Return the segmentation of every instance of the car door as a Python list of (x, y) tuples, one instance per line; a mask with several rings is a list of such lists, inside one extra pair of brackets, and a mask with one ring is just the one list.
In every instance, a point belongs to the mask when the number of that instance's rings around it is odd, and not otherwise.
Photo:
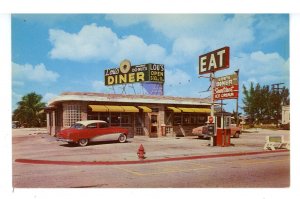
[(92, 139), (92, 141), (109, 141), (113, 140), (109, 134), (108, 133), (109, 128), (107, 123), (97, 123), (97, 128), (92, 130), (94, 130), (93, 135), (95, 136)]
[(93, 123), (89, 124), (86, 126), (85, 133), (87, 137), (85, 138), (92, 139), (97, 136), (98, 136), (98, 128), (97, 123)]
[(108, 125), (107, 123), (98, 123), (99, 130), (99, 134), (104, 135), (108, 134), (108, 128), (109, 130)]

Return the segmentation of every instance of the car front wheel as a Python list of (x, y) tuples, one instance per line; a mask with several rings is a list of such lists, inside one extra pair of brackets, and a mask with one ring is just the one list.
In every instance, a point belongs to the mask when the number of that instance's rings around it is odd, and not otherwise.
[(122, 143), (126, 142), (127, 136), (124, 134), (120, 134), (119, 138), (118, 139), (119, 142)]
[(88, 139), (80, 139), (78, 142), (79, 145), (82, 146), (86, 146), (88, 143), (89, 142)]

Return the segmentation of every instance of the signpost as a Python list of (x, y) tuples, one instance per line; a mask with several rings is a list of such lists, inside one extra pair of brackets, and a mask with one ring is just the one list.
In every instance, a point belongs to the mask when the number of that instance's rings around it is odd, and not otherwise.
[(223, 77), (215, 78), (215, 72), (221, 70), (229, 68), (230, 64), (230, 48), (227, 46), (224, 47), (199, 56), (199, 75), (210, 73), (211, 86), (212, 94), (211, 98), (212, 100), (211, 110), (211, 114), (208, 118), (208, 125), (209, 135), (211, 135), (211, 142), (210, 146), (214, 146), (214, 138), (216, 134), (216, 125), (214, 119), (214, 105), (216, 100), (231, 99), (238, 99), (238, 71), (236, 74), (224, 76)]

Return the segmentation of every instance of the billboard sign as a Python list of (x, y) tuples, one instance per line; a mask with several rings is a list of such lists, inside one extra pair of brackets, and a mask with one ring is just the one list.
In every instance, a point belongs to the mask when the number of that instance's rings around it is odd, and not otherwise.
[(216, 71), (221, 70), (228, 68), (229, 68), (229, 62), (230, 48), (226, 46), (217, 50), (213, 51), (203, 55), (199, 56), (199, 72), (200, 76), (202, 74), (211, 73)]
[(238, 79), (238, 75), (236, 74), (231, 74), (233, 75), (229, 75), (221, 77), (215, 79), (214, 98), (214, 100), (233, 99), (237, 99), (238, 97), (239, 90)]
[(119, 68), (106, 69), (104, 72), (105, 80), (105, 84), (106, 86), (110, 86), (120, 84), (134, 83), (141, 82), (155, 82), (164, 83), (165, 77), (165, 73), (164, 65), (162, 64), (151, 64), (153, 63), (130, 66), (130, 62), (122, 62)]

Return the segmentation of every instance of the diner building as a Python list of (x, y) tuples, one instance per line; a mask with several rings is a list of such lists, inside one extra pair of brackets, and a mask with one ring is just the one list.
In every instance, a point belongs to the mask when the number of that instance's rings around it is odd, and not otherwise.
[(65, 92), (49, 101), (45, 111), (47, 114), (47, 129), (49, 134), (55, 136), (58, 131), (69, 127), (76, 122), (82, 120), (104, 120), (111, 126), (121, 126), (130, 130), (130, 137), (142, 135), (151, 137), (172, 136), (187, 136), (191, 135), (192, 129), (198, 126), (206, 124), (207, 118), (211, 111), (210, 108), (210, 98), (199, 98), (177, 97), (166, 96), (144, 95), (113, 94), (103, 93), (80, 92)]

